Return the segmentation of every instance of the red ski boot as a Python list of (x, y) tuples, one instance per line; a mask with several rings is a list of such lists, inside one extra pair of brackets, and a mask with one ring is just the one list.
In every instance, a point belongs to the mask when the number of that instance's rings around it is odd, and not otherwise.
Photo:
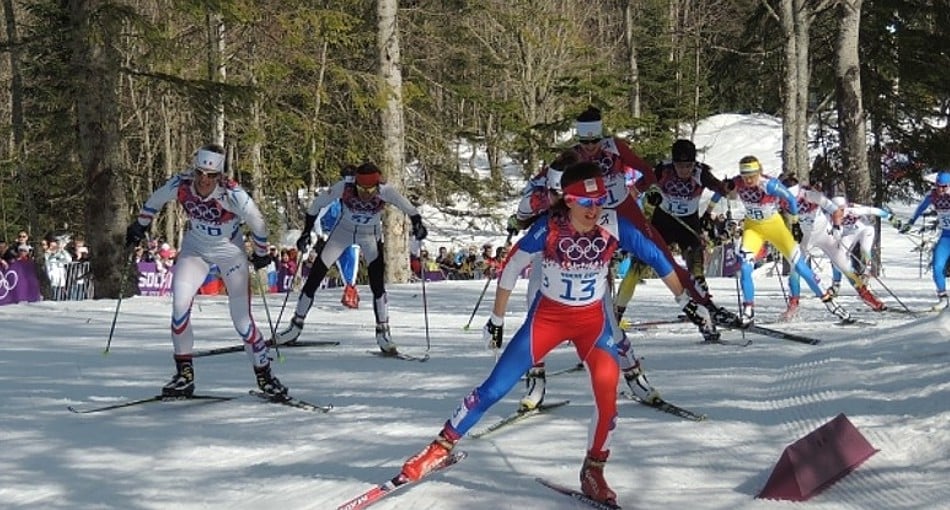
[(612, 504), (616, 504), (617, 495), (608, 485), (604, 478), (603, 469), (610, 451), (598, 453), (589, 451), (583, 465), (580, 473), (581, 491), (589, 497), (597, 501)]
[(446, 460), (460, 437), (446, 427), (434, 440), (421, 451), (406, 461), (403, 466), (401, 472), (402, 476), (411, 481), (418, 480), (427, 474)]
[(341, 302), (344, 306), (353, 309), (358, 309), (359, 303), (359, 296), (357, 288), (353, 285), (346, 285), (344, 291)]
[(875, 296), (865, 284), (856, 290), (862, 299), (873, 311), (883, 311), (886, 309), (886, 305)]

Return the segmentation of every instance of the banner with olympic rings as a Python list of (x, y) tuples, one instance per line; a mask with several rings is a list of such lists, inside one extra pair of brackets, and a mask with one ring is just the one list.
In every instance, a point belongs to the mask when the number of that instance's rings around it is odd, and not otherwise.
[(39, 282), (33, 262), (17, 260), (12, 262), (7, 269), (0, 268), (0, 306), (24, 301), (29, 302), (39, 301), (41, 297)]

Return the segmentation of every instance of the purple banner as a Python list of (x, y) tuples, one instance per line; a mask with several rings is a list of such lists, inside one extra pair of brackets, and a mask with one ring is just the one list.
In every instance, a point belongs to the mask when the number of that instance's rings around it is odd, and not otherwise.
[(12, 262), (6, 270), (0, 268), (0, 305), (14, 304), (23, 301), (32, 302), (39, 301), (41, 297), (38, 280), (33, 262), (17, 260)]
[(138, 283), (139, 294), (145, 296), (159, 296), (167, 294), (170, 290), (171, 286), (172, 274), (171, 270), (159, 271), (155, 262), (139, 262), (137, 266), (139, 274)]
[(284, 293), (293, 287), (293, 282), (295, 277), (295, 273), (291, 267), (281, 264), (277, 273), (276, 288), (276, 292), (280, 293)]
[(731, 241), (722, 245), (723, 252), (722, 275), (724, 277), (730, 277), (735, 275), (741, 270), (741, 260), (737, 252), (734, 241)]

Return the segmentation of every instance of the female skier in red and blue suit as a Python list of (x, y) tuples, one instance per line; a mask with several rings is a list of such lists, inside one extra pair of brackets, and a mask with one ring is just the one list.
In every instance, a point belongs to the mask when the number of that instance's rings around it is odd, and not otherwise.
[(507, 304), (518, 275), (540, 251), (542, 255), (540, 269), (543, 273), (540, 291), (533, 300), (524, 323), (515, 334), (487, 379), (464, 398), (433, 443), (405, 463), (402, 474), (411, 480), (418, 479), (443, 460), (457, 441), (477, 423), (485, 411), (507, 394), (529, 368), (562, 342), (572, 342), (590, 377), (595, 402), (588, 442), (588, 454), (581, 472), (582, 491), (600, 501), (615, 500), (616, 496), (603, 479), (602, 468), (609, 454), (610, 433), (615, 428), (619, 361), (609, 302), (604, 299), (608, 283), (608, 268), (615, 250), (623, 248), (654, 267), (667, 283), (679, 287), (673, 292), (681, 306), (692, 304), (664, 253), (625, 218), (619, 217), (619, 237), (599, 225), (600, 212), (608, 197), (600, 168), (595, 163), (580, 163), (567, 168), (562, 178), (563, 196), (556, 201), (549, 212), (538, 219), (511, 251), (499, 280), (491, 320), (492, 334), (500, 336)]

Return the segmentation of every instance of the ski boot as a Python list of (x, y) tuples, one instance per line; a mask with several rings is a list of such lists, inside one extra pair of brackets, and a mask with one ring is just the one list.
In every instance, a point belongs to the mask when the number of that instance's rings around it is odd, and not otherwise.
[(297, 340), (301, 334), (304, 323), (304, 318), (296, 315), (291, 319), (290, 324), (284, 331), (279, 332), (276, 336), (276, 343), (283, 344), (291, 343)]
[(590, 451), (584, 461), (580, 474), (581, 490), (585, 495), (599, 502), (615, 505), (617, 496), (615, 492), (608, 486), (603, 474), (603, 469), (609, 455), (609, 451), (598, 453)]
[(435, 439), (421, 451), (407, 460), (404, 464), (401, 471), (401, 476), (407, 480), (415, 482), (443, 463), (449, 456), (452, 450), (461, 437), (446, 424), (443, 429)]
[(358, 309), (359, 305), (359, 295), (356, 286), (352, 285), (346, 285), (344, 289), (343, 295), (341, 299), (341, 302), (345, 307), (353, 309)]
[(659, 392), (651, 385), (646, 376), (639, 357), (633, 366), (623, 371), (624, 378), (633, 395), (648, 405), (653, 405), (661, 398)]
[(274, 400), (283, 400), (288, 398), (288, 388), (281, 383), (276, 377), (272, 375), (270, 364), (259, 367), (255, 366), (254, 369), (258, 386), (263, 393)]
[(163, 386), (162, 391), (162, 397), (175, 398), (188, 398), (192, 396), (194, 392), (194, 371), (191, 355), (180, 357), (176, 355), (174, 358), (176, 363), (177, 372), (168, 383)]
[(786, 311), (783, 312), (780, 317), (780, 321), (784, 322), (792, 320), (798, 316), (800, 300), (800, 296), (793, 296), (789, 298)]
[[(950, 306), (950, 298), (948, 298), (948, 294), (946, 291), (938, 292), (938, 303), (932, 307), (932, 311), (942, 311)], [(947, 265), (950, 267), (950, 264)]]
[(821, 300), (825, 305), (829, 312), (838, 317), (841, 321), (846, 322), (852, 321), (850, 314), (836, 301), (835, 296), (831, 294), (829, 288), (821, 298)]
[(748, 327), (754, 323), (754, 303), (750, 302), (744, 302), (742, 306), (742, 312), (740, 318), (740, 327)]
[(387, 355), (393, 355), (397, 354), (397, 348), (396, 344), (392, 342), (388, 323), (377, 323), (375, 330), (377, 344), (383, 353)]
[(862, 300), (874, 311), (880, 312), (886, 310), (886, 305), (875, 296), (866, 285), (862, 285), (857, 291)]
[(521, 398), (518, 412), (526, 412), (534, 409), (542, 403), (545, 395), (546, 383), (545, 368), (543, 363), (530, 368), (526, 376), (527, 393)]

